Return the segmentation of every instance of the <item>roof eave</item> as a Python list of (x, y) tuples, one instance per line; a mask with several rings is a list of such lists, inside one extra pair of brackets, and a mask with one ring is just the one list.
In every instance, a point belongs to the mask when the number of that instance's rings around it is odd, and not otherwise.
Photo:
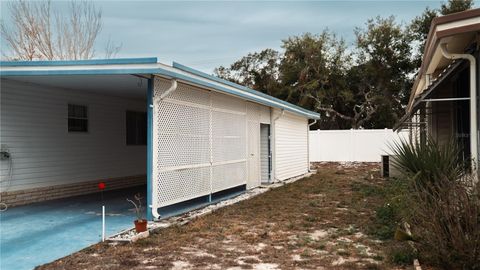
[(258, 103), (272, 107), (283, 109), (310, 119), (321, 119), (318, 113), (307, 110), (292, 104), (257, 91), (221, 79), (181, 65), (177, 63), (173, 63), (173, 67), (166, 66), (157, 62), (157, 58), (129, 58), (127, 59), (87, 60), (71, 61), (61, 61), (1, 62), (0, 71), (0, 76), (25, 76), (68, 75), (114, 75), (129, 74), (158, 75), (169, 78), (175, 78), (191, 84), (199, 85), (206, 88), (236, 96)]

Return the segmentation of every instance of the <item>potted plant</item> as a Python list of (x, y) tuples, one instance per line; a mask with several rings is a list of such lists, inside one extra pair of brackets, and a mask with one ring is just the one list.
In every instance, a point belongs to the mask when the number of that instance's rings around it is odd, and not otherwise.
[(127, 202), (128, 201), (134, 205), (137, 218), (134, 222), (135, 226), (135, 229), (137, 233), (144, 232), (147, 230), (147, 220), (143, 218), (143, 207), (141, 201), (143, 199), (139, 193), (138, 192), (135, 196), (134, 194), (134, 200), (135, 198), (136, 202), (127, 198)]

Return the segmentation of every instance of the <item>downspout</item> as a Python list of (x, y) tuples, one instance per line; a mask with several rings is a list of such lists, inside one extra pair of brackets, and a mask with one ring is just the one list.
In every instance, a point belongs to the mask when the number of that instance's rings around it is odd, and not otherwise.
[(273, 126), (273, 156), (272, 160), (273, 166), (272, 165), (273, 177), (273, 182), (278, 182), (279, 180), (277, 179), (276, 172), (276, 166), (277, 168), (276, 159), (276, 152), (277, 148), (276, 137), (276, 131), (275, 133), (276, 125), (276, 121), (282, 117), (283, 117), (284, 113), (285, 113), (285, 109), (282, 109), (280, 114), (277, 117), (273, 118), (273, 122), (272, 120)]
[[(161, 95), (160, 96), (158, 100), (155, 100), (155, 96), (154, 98), (153, 96), (154, 102), (152, 103), (157, 104), (160, 102), (177, 89), (177, 80), (172, 78), (171, 82), (171, 86)], [(154, 220), (158, 220), (160, 219), (160, 215), (158, 212), (158, 208), (160, 208), (156, 205), (156, 201), (154, 198), (152, 201), (152, 214), (154, 218)], [(152, 193), (153, 191), (157, 191), (156, 189), (158, 188), (157, 185), (153, 185), (152, 189)], [(156, 106), (153, 106), (152, 110), (153, 112), (153, 116), (156, 112), (155, 113)], [(151, 183), (153, 184), (153, 179), (154, 175), (153, 174)], [(152, 85), (152, 90), (153, 92), (154, 85)], [(152, 163), (152, 172), (154, 167)], [(154, 195), (158, 192), (154, 192), (153, 196), (156, 196)], [(154, 140), (154, 138), (152, 138), (152, 143)], [(152, 146), (152, 151), (153, 149), (153, 144)]]
[(159, 98), (159, 101), (162, 101), (164, 99), (173, 92), (177, 89), (177, 81), (176, 79), (172, 79), (170, 88), (168, 89), (163, 93), (162, 94)]
[(477, 100), (476, 77), (476, 60), (474, 56), (470, 54), (459, 54), (449, 53), (447, 50), (447, 44), (443, 43), (441, 46), (441, 51), (444, 57), (448, 59), (467, 59), (470, 63), (470, 139), (471, 143), (470, 144), (472, 160), (472, 174), (477, 174), (478, 160), (478, 138), (477, 115)]
[(312, 123), (308, 124), (307, 131), (307, 164), (308, 172), (311, 172), (310, 159), (310, 137), (309, 135), (310, 131), (310, 127), (315, 124), (317, 123), (317, 119), (314, 119), (314, 121)]

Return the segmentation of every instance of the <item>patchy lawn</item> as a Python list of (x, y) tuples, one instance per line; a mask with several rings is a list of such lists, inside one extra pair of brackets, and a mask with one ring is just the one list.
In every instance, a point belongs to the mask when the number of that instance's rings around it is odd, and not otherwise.
[(317, 174), (290, 184), (280, 187), (253, 198), (219, 210), (211, 214), (199, 218), (183, 226), (171, 227), (136, 243), (121, 245), (98, 244), (51, 263), (39, 267), (39, 269), (225, 269), (362, 269), (385, 269), (400, 268), (391, 264), (386, 254), (396, 244), (389, 240), (381, 241), (375, 237), (375, 209), (384, 203), (381, 190), (384, 180), (379, 177), (379, 164), (358, 164), (346, 166), (331, 163), (319, 165)]

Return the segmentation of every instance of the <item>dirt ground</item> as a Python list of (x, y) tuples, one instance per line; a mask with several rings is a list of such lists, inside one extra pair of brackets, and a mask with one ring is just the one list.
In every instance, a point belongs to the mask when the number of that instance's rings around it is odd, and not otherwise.
[(272, 190), (253, 198), (219, 210), (211, 214), (199, 218), (183, 226), (171, 227), (136, 243), (119, 245), (98, 244), (51, 263), (39, 267), (38, 269), (266, 269), (402, 269), (393, 265), (388, 261), (387, 250), (394, 244), (390, 241), (381, 241), (370, 235), (376, 208), (383, 203), (382, 197), (377, 194), (384, 182), (379, 173), (379, 164), (342, 164), (329, 163), (318, 165), (318, 174)]

